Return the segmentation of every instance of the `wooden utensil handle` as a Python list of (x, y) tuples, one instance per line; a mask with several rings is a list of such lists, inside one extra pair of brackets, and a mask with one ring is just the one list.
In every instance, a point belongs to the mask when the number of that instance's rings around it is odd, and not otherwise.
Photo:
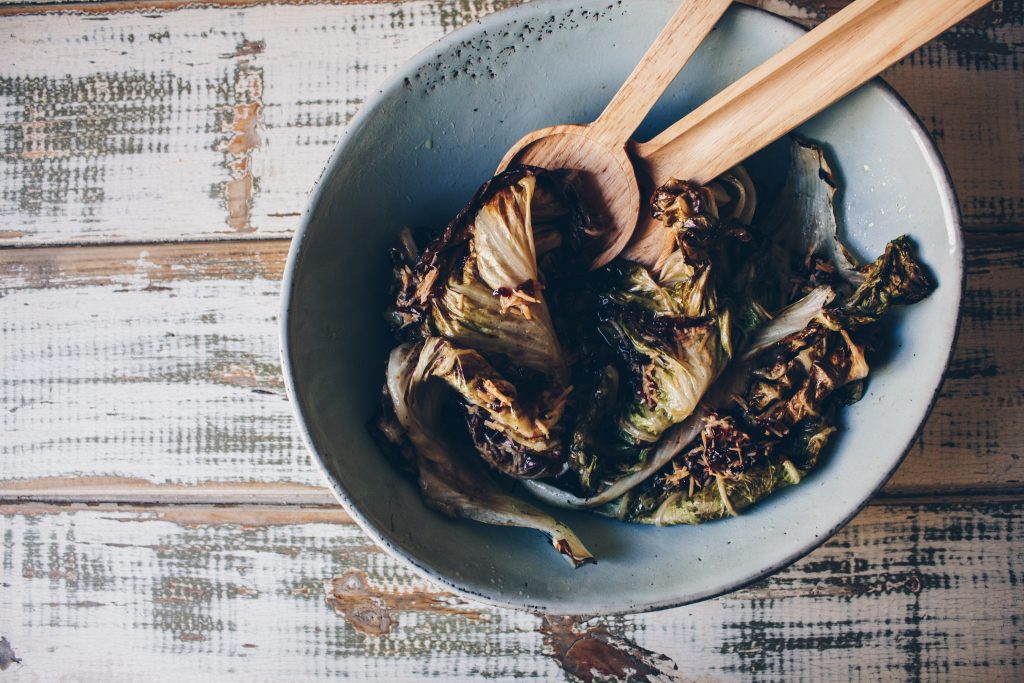
[(705, 183), (791, 130), (881, 72), (890, 65), (984, 5), (989, 0), (857, 0), (734, 83), (655, 138), (633, 148), (637, 164), (658, 185), (674, 177)]
[(628, 78), (599, 117), (591, 126), (591, 134), (610, 147), (619, 148), (624, 146), (654, 105), (731, 3), (731, 0), (684, 0)]

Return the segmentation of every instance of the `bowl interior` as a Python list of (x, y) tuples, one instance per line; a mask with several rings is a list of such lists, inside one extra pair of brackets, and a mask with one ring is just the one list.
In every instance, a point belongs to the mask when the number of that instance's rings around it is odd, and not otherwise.
[[(337, 147), (294, 244), (285, 285), (283, 336), (286, 377), (304, 435), (339, 497), (375, 540), (453, 590), (501, 605), (566, 613), (630, 612), (682, 604), (730, 590), (785, 565), (819, 544), (852, 516), (893, 471), (926, 414), (945, 367), (955, 331), (961, 284), (961, 251), (956, 207), (942, 164), (916, 120), (884, 85), (872, 83), (801, 127), (800, 134), (830, 146), (845, 186), (840, 212), (847, 241), (863, 256), (877, 255), (888, 239), (910, 233), (941, 285), (930, 299), (898, 314), (889, 358), (872, 375), (866, 397), (843, 413), (844, 427), (820, 468), (801, 485), (776, 494), (738, 518), (696, 527), (650, 528), (606, 520), (590, 514), (557, 511), (599, 558), (598, 565), (571, 570), (537, 533), (452, 520), (424, 508), (414, 483), (395, 471), (379, 451), (366, 428), (377, 407), (390, 340), (383, 323), (390, 271), (388, 251), (401, 227), (445, 223), (489, 176), (507, 148), (525, 132), (551, 124), (594, 120), (673, 10), (677, 0), (611, 4), (604, 2), (532, 2), (456, 32), (406, 66), (366, 108)], [(648, 138), (799, 36), (801, 28), (761, 11), (737, 6), (728, 13), (646, 120), (637, 138)], [(778, 145), (751, 162), (756, 177), (781, 178), (786, 160)]]

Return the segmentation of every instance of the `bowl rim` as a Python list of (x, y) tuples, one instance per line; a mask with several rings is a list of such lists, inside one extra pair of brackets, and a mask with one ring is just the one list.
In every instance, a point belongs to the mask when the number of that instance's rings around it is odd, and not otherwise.
[[(935, 143), (919, 117), (900, 94), (879, 76), (860, 87), (874, 87), (910, 125), (919, 142), (927, 164), (935, 174), (952, 245), (958, 253), (954, 328), (942, 373), (913, 436), (867, 497), (851, 510), (835, 525), (780, 561), (761, 567), (742, 578), (712, 589), (668, 599), (634, 603), (608, 610), (569, 611), (523, 600), (497, 590), (492, 594), (483, 593), (455, 582), (434, 568), (414, 557), (399, 544), (393, 542), (369, 522), (352, 500), (345, 485), (331, 473), (307, 425), (306, 410), (297, 399), (290, 336), (292, 299), (295, 292), (297, 265), (302, 257), (314, 214), (327, 195), (324, 179), (338, 164), (347, 150), (348, 140), (358, 133), (381, 102), (404, 87), (404, 75), (436, 60), (438, 53), (467, 36), (520, 19), (601, 0), (541, 0), (499, 10), (451, 31), (418, 52), (381, 83), (375, 93), (367, 99), (339, 139), (308, 195), (305, 209), (291, 241), (282, 279), (278, 333), (280, 359), (286, 394), (304, 445), (335, 498), (358, 525), (375, 543), (425, 579), (459, 596), (494, 607), (585, 618), (643, 613), (671, 609), (718, 597), (746, 587), (804, 558), (834, 536), (868, 505), (892, 476), (918, 441), (944, 385), (960, 332), (962, 303), (966, 274), (962, 214), (951, 174)], [(758, 7), (735, 4), (729, 10), (760, 14), (768, 21), (776, 21), (807, 31), (799, 22)]]

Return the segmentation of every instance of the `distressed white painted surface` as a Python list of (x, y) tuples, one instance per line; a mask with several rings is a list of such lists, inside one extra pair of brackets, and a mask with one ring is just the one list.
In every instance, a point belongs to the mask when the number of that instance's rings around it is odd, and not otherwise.
[[(160, 508), (137, 511), (111, 509), (68, 511), (20, 508), (2, 511), (4, 585), (0, 587), (0, 630), (24, 662), (2, 674), (13, 681), (207, 680), (304, 680), (346, 677), (358, 680), (409, 681), (430, 677), (451, 680), (530, 678), (560, 681), (566, 677), (544, 638), (542, 620), (532, 615), (477, 606), (440, 594), (382, 552), (342, 517), (326, 510), (253, 508), (251, 526), (239, 526), (216, 509)], [(1010, 680), (1024, 660), (1019, 622), (1024, 616), (1024, 593), (1018, 585), (1024, 545), (1019, 505), (870, 508), (826, 546), (772, 579), (723, 598), (658, 614), (589, 621), (674, 661), (679, 680)], [(372, 596), (340, 602), (341, 616), (325, 604), (324, 581), (361, 570)], [(351, 622), (371, 623), (394, 622), (380, 637), (358, 632)]]
[(414, 0), (402, 3), (358, 3), (309, 7), (279, 5), (232, 9), (185, 9), (168, 14), (113, 14), (98, 22), (93, 15), (6, 17), (0, 25), (5, 60), (0, 73), (0, 123), (4, 131), (0, 160), (0, 234), (9, 242), (160, 240), (194, 237), (283, 236), (293, 229), (305, 198), (343, 129), (363, 101), (395, 67), (457, 25), (491, 12), (501, 1)]
[[(192, 483), (208, 480), (320, 483), (297, 434), (284, 393), (277, 360), (278, 281), (254, 273), (222, 278), (154, 279), (147, 249), (140, 249), (129, 273), (97, 277), (93, 286), (60, 286), (7, 290), (1, 302), (3, 343), (0, 352), (3, 442), (0, 448), (2, 478), (85, 474), (139, 477), (150, 481)], [(187, 258), (169, 268), (188, 273)]]

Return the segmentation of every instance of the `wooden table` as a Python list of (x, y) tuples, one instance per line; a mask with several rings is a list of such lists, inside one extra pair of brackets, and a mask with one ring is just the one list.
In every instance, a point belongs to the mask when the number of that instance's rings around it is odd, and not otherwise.
[[(335, 504), (300, 442), (283, 391), (277, 358), (278, 287), (290, 235), (332, 146), (367, 96), (399, 63), (449, 30), (515, 2), (494, 0), (347, 1), (270, 4), (264, 0), (134, 0), (58, 6), (30, 4), (0, 6), (0, 536), (0, 681), (301, 680), (334, 676), (376, 680), (518, 678), (590, 680), (589, 661), (605, 676), (654, 677), (655, 670), (683, 680), (1018, 679), (1024, 677), (1024, 230), (1024, 2), (1003, 0), (894, 67), (886, 76), (920, 115), (951, 166), (966, 224), (968, 276), (960, 338), (940, 399), (911, 455), (883, 492), (847, 528), (804, 560), (757, 585), (706, 603), (654, 614), (578, 622), (484, 607), (441, 593), (375, 547)], [(758, 0), (761, 5), (811, 26), (844, 4), (843, 0)]]

